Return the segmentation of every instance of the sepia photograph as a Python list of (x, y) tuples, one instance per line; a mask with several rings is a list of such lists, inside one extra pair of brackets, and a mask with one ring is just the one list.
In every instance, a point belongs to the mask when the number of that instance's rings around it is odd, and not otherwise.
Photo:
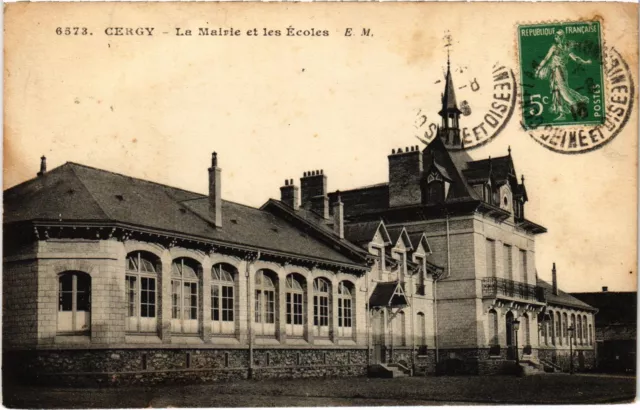
[(8, 408), (275, 407), (600, 404), (631, 403), (636, 399), (638, 152), (638, 3), (390, 2), (386, 3), (22, 2), (4, 6), (2, 352), (2, 404)]

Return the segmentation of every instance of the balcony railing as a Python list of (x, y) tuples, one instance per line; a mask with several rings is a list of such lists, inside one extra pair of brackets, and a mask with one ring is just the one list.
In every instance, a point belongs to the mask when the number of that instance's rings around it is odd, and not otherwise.
[(483, 298), (495, 298), (500, 296), (519, 299), (545, 302), (544, 288), (541, 287), (511, 280), (491, 277), (482, 279), (482, 294)]

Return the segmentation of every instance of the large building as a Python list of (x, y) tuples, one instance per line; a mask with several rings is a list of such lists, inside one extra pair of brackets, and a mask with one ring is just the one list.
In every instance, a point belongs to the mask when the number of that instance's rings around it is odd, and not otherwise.
[(222, 175), (215, 152), (208, 172), (209, 192), (203, 195), (70, 162), (48, 172), (44, 156), (37, 177), (4, 191), (3, 328), (5, 367), (44, 382), (149, 383), (166, 380), (202, 381), (238, 378), (333, 376), (363, 375), (372, 372), (434, 374), (437, 370), (489, 375), (513, 367), (516, 357), (529, 367), (569, 369), (569, 351), (575, 349), (575, 366), (591, 367), (594, 359), (593, 325), (595, 309), (556, 288), (555, 267), (552, 285), (538, 279), (535, 263), (535, 237), (547, 230), (524, 216), (528, 195), (522, 178), (518, 180), (511, 155), (474, 161), (461, 145), (458, 110), (451, 75), (447, 72), (438, 136), (422, 150), (415, 146), (394, 150), (388, 158), (389, 182), (347, 191), (328, 192), (324, 171), (305, 172), (298, 185), (286, 179), (279, 200), (270, 199), (259, 210), (221, 199)]

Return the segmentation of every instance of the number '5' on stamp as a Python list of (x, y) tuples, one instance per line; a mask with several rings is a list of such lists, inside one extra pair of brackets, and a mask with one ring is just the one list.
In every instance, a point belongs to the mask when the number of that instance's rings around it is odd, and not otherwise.
[(522, 92), (523, 123), (529, 130), (542, 126), (603, 124), (605, 118), (602, 47), (600, 21), (573, 22), (527, 25), (518, 26), (519, 51)]

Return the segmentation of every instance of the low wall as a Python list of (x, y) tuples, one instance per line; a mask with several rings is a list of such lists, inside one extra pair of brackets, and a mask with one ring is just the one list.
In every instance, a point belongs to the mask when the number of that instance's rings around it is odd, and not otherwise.
[(253, 378), (258, 379), (279, 378), (330, 377), (353, 377), (367, 375), (367, 348), (337, 349), (281, 349), (255, 349), (253, 353), (253, 365), (249, 368), (249, 351), (245, 349), (79, 349), (12, 351), (3, 353), (3, 370), (5, 376), (18, 378), (21, 382), (40, 384), (69, 386), (96, 385), (139, 385), (169, 383), (203, 383), (227, 380)]

